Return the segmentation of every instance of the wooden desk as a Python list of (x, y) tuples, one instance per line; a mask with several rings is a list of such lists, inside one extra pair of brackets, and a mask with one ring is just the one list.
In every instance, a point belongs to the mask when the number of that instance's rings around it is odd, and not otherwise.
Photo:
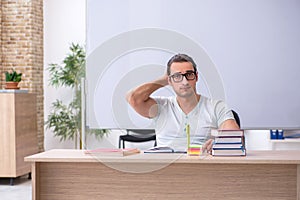
[(116, 199), (221, 199), (239, 200), (243, 199), (264, 200), (300, 200), (300, 151), (249, 151), (247, 157), (214, 157), (210, 156), (192, 157), (176, 154), (140, 154), (124, 157), (105, 157), (98, 158), (85, 154), (79, 150), (53, 150), (27, 157), (24, 160), (32, 162), (32, 170), (33, 200), (58, 200), (107, 199), (111, 200)]

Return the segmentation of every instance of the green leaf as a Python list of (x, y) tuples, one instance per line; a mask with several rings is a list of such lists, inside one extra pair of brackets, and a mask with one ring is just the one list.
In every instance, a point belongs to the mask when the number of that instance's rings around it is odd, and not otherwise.
[(18, 73), (14, 70), (12, 68), (11, 72), (5, 72), (5, 78), (6, 82), (11, 82), (9, 81), (16, 82), (20, 82), (22, 78), (22, 73)]
[[(73, 100), (68, 104), (63, 104), (62, 101), (57, 99), (56, 101), (52, 103), (52, 109), (45, 124), (46, 128), (50, 129), (54, 132), (55, 136), (60, 137), (60, 140), (73, 140), (77, 134), (81, 132), (81, 88), (80, 86), (81, 82), (81, 78), (85, 77), (85, 63), (86, 65), (85, 56), (85, 52), (83, 47), (78, 44), (74, 44), (72, 43), (69, 49), (70, 51), (63, 60), (61, 64), (51, 63), (48, 68), (47, 68), (50, 74), (49, 84), (54, 87), (58, 88), (63, 86), (68, 87), (74, 91)], [(109, 131), (105, 129), (95, 129), (91, 130), (88, 130), (88, 133), (93, 134), (98, 138), (102, 138), (104, 135), (108, 134)]]

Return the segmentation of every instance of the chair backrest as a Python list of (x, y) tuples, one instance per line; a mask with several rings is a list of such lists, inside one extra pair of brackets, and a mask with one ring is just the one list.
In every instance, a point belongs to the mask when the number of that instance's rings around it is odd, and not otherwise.
[(153, 129), (126, 129), (127, 133), (127, 134), (134, 135), (138, 135), (142, 137), (148, 137), (154, 135), (155, 135), (155, 130)]
[(235, 120), (239, 127), (241, 127), (241, 123), (240, 120), (238, 113), (236, 111), (232, 110), (233, 115), (235, 119)]
[(123, 143), (123, 148), (125, 148), (125, 142), (141, 142), (154, 141), (154, 146), (156, 146), (156, 139), (155, 130), (153, 129), (126, 129), (127, 133), (126, 135), (120, 135), (119, 138), (119, 148), (121, 148)]

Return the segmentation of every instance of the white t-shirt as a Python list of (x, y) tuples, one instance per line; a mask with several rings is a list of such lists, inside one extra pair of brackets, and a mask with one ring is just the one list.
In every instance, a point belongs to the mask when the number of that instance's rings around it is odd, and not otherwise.
[(232, 112), (224, 102), (220, 100), (213, 100), (203, 96), (200, 97), (200, 100), (195, 108), (191, 112), (186, 115), (179, 106), (175, 96), (170, 97), (154, 97), (154, 98), (158, 105), (158, 115), (154, 118), (155, 122), (155, 127), (157, 142), (157, 146), (167, 146), (171, 147), (176, 150), (186, 150), (187, 144), (186, 130), (186, 125), (189, 124), (190, 128), (190, 144), (203, 144), (207, 140), (211, 133), (211, 129), (217, 129), (225, 120), (230, 119), (234, 119)]

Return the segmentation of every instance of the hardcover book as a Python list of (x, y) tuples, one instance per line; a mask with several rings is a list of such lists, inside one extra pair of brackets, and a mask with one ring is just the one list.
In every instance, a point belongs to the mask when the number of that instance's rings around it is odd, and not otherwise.
[(217, 137), (240, 137), (244, 136), (244, 130), (218, 130), (217, 133)]
[(243, 148), (240, 148), (236, 149), (213, 149), (212, 151), (212, 155), (215, 156), (246, 156), (246, 150)]
[(213, 149), (233, 149), (242, 148), (244, 147), (242, 143), (232, 144), (221, 144), (217, 143), (213, 145)]
[(238, 144), (243, 143), (243, 137), (237, 136), (239, 137), (219, 137), (215, 138), (214, 142), (217, 144)]

